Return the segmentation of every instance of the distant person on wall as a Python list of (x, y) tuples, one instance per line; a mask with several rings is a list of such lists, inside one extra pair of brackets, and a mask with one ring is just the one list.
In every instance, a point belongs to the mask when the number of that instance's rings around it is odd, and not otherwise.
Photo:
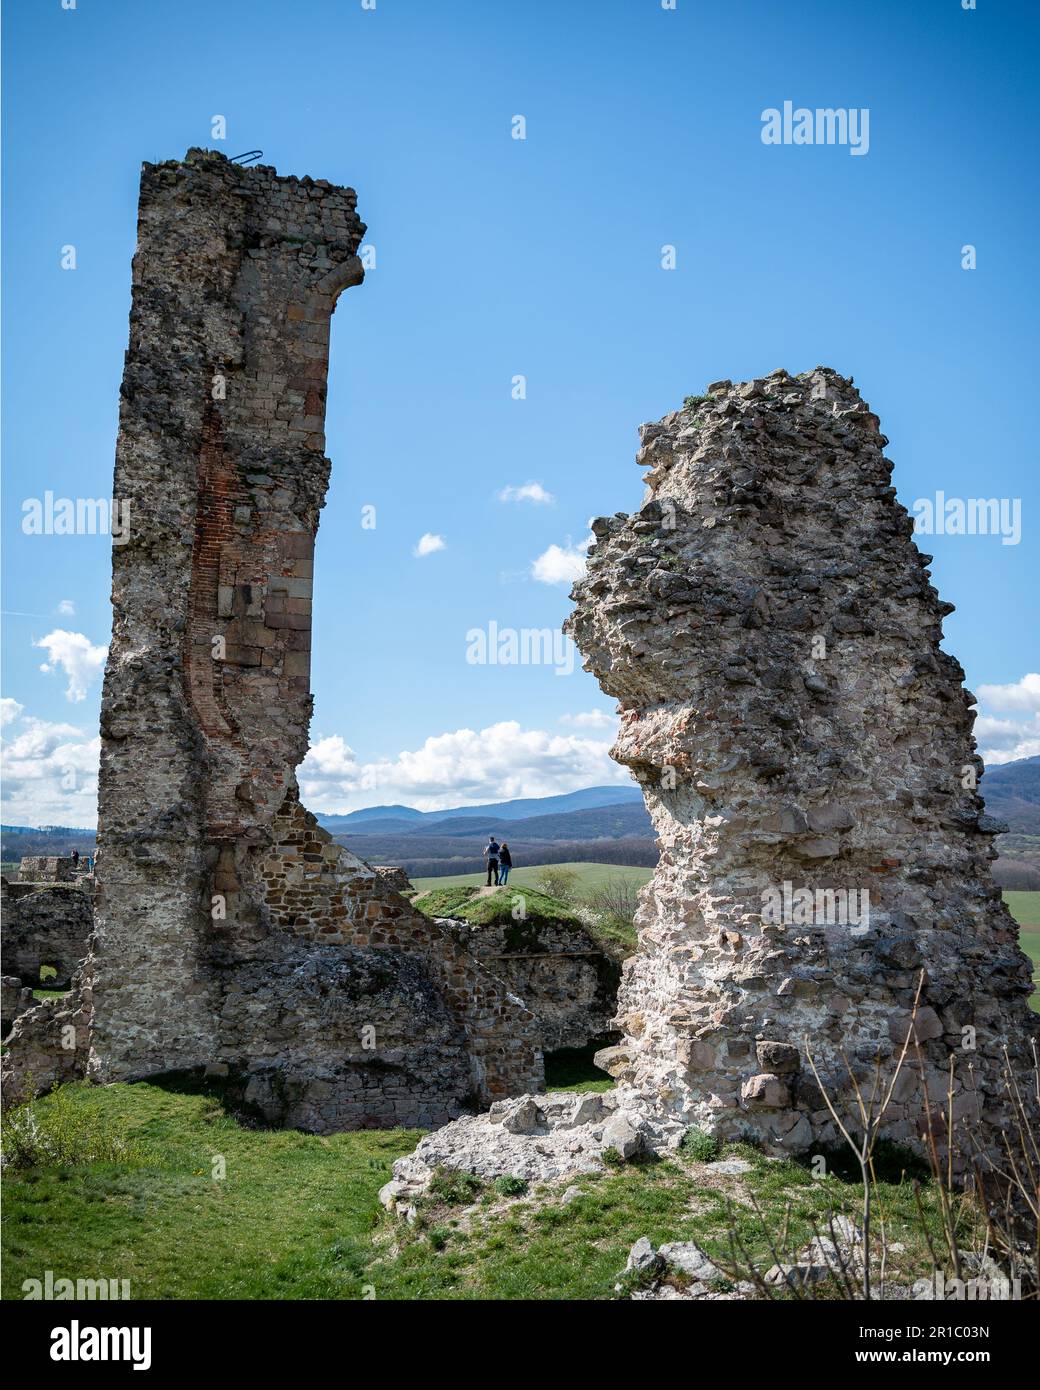
[(500, 847), (499, 856), (499, 884), (504, 885), (507, 883), (509, 872), (512, 866), (511, 856), (507, 842), (502, 842)]
[(72, 868), (75, 873), (78, 869), (80, 855), (78, 849), (73, 849), (71, 854)]
[(500, 846), (491, 833), (487, 846), (483, 853), (487, 860), (487, 886), (499, 885)]

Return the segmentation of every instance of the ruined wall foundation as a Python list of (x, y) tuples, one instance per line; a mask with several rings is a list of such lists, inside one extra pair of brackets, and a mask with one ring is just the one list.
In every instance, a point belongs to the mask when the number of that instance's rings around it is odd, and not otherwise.
[(894, 490), (878, 420), (847, 378), (820, 367), (796, 377), (782, 371), (739, 385), (723, 380), (640, 434), (647, 492), (639, 511), (593, 521), (594, 545), (567, 626), (604, 691), (618, 699), (622, 726), (612, 754), (640, 781), (662, 848), (659, 866), (640, 898), (638, 951), (625, 963), (616, 1018), (623, 1042), (598, 1056), (617, 1080), (613, 1115), (590, 1117), (527, 1097), (438, 1132), (397, 1165), (385, 1201), (410, 1200), (437, 1164), (552, 1176), (594, 1162), (607, 1146), (626, 1154), (676, 1143), (691, 1125), (726, 1140), (749, 1139), (773, 1153), (822, 1151), (842, 1143), (815, 1074), (854, 1133), (860, 1129), (852, 1088), (898, 1077), (882, 1126), (885, 1137), (923, 1151), (929, 1129), (944, 1147), (946, 1094), (952, 1088), (953, 1168), (1003, 1166), (1020, 1130), (1011, 1088), (1037, 1125), (1032, 1073), (1039, 1020), (1029, 1009), (1030, 968), (990, 870), (993, 837), (1005, 827), (985, 814), (965, 673), (940, 645), (946, 613)]
[(25, 986), (68, 990), (75, 971), (87, 953), (87, 943), (93, 927), (92, 898), (93, 881), (41, 883), (25, 882), (10, 883), (5, 879), (0, 882), (0, 910), (4, 969), (7, 974), (18, 977)]
[(1005, 827), (987, 816), (976, 784), (983, 770), (971, 733), (974, 698), (962, 688), (962, 667), (940, 647), (945, 613), (895, 490), (878, 420), (849, 381), (824, 367), (795, 378), (783, 372), (740, 385), (714, 383), (703, 397), (641, 432), (647, 494), (637, 514), (598, 520), (586, 578), (576, 586), (570, 629), (602, 687), (620, 701), (621, 729), (613, 753), (640, 781), (662, 845), (661, 862), (640, 903), (640, 950), (626, 965), (617, 1018), (626, 1039), (612, 1066), (625, 1099), (662, 1129), (694, 1123), (726, 1138), (749, 1136), (791, 1152), (840, 1140), (808, 1061), (832, 1096), (849, 1097), (849, 1070), (868, 1087), (877, 1064), (892, 1075), (920, 986), (916, 1029), (925, 1075), (912, 1048), (885, 1121), (889, 1138), (916, 1144), (953, 1068), (954, 1113), (965, 1147), (998, 1156), (1012, 1117), (1006, 1072), (1027, 1076), (1037, 1021), (1028, 1008), (1030, 969), (991, 873), (992, 836)]
[[(213, 152), (190, 150), (184, 161), (143, 166), (128, 348), (122, 387), (114, 494), (123, 511), (127, 538), (113, 549), (113, 633), (103, 692), (96, 931), (87, 965), (89, 1046), (77, 1066), (100, 1083), (203, 1068), (220, 1075), (269, 1121), (322, 1130), (377, 1124), (431, 1124), (541, 1083), (541, 1062), (524, 1008), (470, 956), (318, 827), (298, 802), (294, 770), (306, 753), (312, 703), (309, 686), (314, 541), (329, 476), (324, 430), (330, 320), (339, 293), (362, 280), (355, 193), (322, 180), (283, 178), (265, 166), (242, 167)], [(7, 1093), (17, 1094), (24, 1055), (41, 1068), (54, 1010), (23, 1014), (12, 1031)], [(57, 1058), (53, 1076), (68, 1074), (68, 1058)]]

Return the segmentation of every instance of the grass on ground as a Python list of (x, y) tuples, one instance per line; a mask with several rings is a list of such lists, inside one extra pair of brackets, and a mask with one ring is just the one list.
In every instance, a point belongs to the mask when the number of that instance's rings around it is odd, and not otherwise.
[(525, 884), (515, 885), (510, 884), (482, 892), (474, 885), (458, 885), (435, 888), (417, 895), (413, 900), (414, 906), (428, 917), (452, 917), (476, 926), (507, 925), (506, 949), (524, 950), (533, 933), (543, 926), (574, 927), (592, 933), (611, 956), (619, 959), (633, 950), (636, 943), (636, 933), (630, 922), (600, 914), (588, 915), (584, 921), (577, 915), (576, 908), (581, 905), (562, 901)]
[[(648, 882), (654, 871), (650, 868), (603, 863), (569, 862), (565, 864), (525, 866), (514, 868), (510, 873), (508, 886), (537, 887), (539, 877), (546, 868), (572, 870), (577, 874), (576, 891), (582, 896), (602, 888), (616, 879), (632, 883), (638, 888)], [(421, 892), (436, 888), (464, 886), (485, 886), (486, 874), (467, 874), (417, 878), (412, 880), (416, 889)]]
[[(4, 1297), (21, 1298), (23, 1281), (52, 1270), (57, 1278), (129, 1277), (133, 1298), (212, 1299), (355, 1299), (371, 1291), (381, 1299), (609, 1299), (634, 1240), (697, 1240), (710, 1254), (725, 1255), (731, 1220), (763, 1262), (770, 1263), (765, 1237), (747, 1203), (752, 1192), (779, 1224), (789, 1207), (794, 1241), (808, 1241), (813, 1217), (822, 1223), (831, 1207), (854, 1213), (858, 1188), (836, 1172), (818, 1180), (796, 1162), (774, 1163), (741, 1148), (753, 1171), (742, 1180), (717, 1176), (686, 1155), (576, 1179), (582, 1195), (562, 1206), (559, 1188), (526, 1191), (522, 1183), (453, 1184), (421, 1204), (415, 1226), (391, 1222), (378, 1205), (377, 1190), (388, 1179), (393, 1159), (410, 1151), (419, 1137), (414, 1131), (372, 1131), (324, 1137), (244, 1128), (225, 1113), (218, 1094), (142, 1083), (95, 1089), (84, 1086), (65, 1087), (65, 1103), (101, 1111), (102, 1125), (126, 1139), (133, 1157), (126, 1162), (86, 1162), (9, 1172), (4, 1183)], [(910, 1182), (893, 1172), (880, 1190), (891, 1223), (890, 1238), (907, 1246), (895, 1262), (916, 1277), (927, 1264)], [(924, 1202), (933, 1237), (938, 1228), (937, 1199), (926, 1184)], [(55, 1098), (35, 1102), (45, 1125)]]

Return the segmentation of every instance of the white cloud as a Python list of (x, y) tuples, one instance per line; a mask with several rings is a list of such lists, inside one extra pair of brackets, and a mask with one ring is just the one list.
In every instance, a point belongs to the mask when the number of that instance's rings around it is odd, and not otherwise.
[(3, 743), (3, 819), (6, 823), (30, 825), (62, 824), (77, 827), (93, 827), (96, 823), (97, 779), (101, 740), (70, 724), (50, 722), (30, 716), (22, 717), (22, 708), (16, 701), (4, 699), (3, 707), (17, 706), (16, 712), (8, 722), (21, 725), (13, 737)]
[(446, 542), (442, 534), (424, 533), (412, 552), (415, 557), (420, 558), (442, 550), (446, 548)]
[[(1040, 674), (1028, 673), (1018, 681), (1005, 684), (981, 684), (978, 688), (980, 712), (973, 726), (980, 754), (987, 765), (996, 765), (1023, 758), (1040, 755)], [(998, 718), (981, 709), (984, 705), (997, 710), (1032, 716), (1024, 719)]]
[(19, 718), (24, 708), (19, 702), (9, 697), (2, 697), (0, 701), (0, 726), (6, 726)]
[(586, 552), (592, 539), (591, 535), (588, 539), (575, 545), (563, 547), (553, 544), (532, 562), (531, 573), (536, 580), (548, 584), (572, 583), (584, 574), (586, 562)]
[(552, 504), (555, 500), (554, 495), (546, 490), (540, 482), (532, 481), (520, 486), (507, 485), (498, 493), (498, 499), (503, 502), (531, 502), (537, 504)]
[(428, 738), (419, 749), (402, 751), (395, 756), (362, 763), (339, 736), (322, 737), (311, 748), (298, 773), (304, 802), (312, 810), (334, 813), (378, 803), (404, 803), (423, 810), (555, 794), (595, 785), (630, 783), (630, 775), (607, 755), (611, 741), (523, 728), (515, 721), (504, 721), (479, 731), (462, 729)]
[(571, 715), (567, 714), (560, 717), (560, 722), (578, 727), (591, 728), (614, 728), (619, 720), (617, 714), (601, 710), (592, 710)]
[(76, 702), (84, 700), (89, 685), (97, 673), (103, 668), (107, 653), (107, 647), (92, 644), (84, 634), (57, 629), (38, 641), (34, 641), (33, 645), (48, 652), (48, 660), (39, 667), (44, 673), (51, 673), (61, 668), (69, 678), (65, 696), (71, 701)]
[(74, 600), (68, 599), (62, 599), (59, 603), (56, 610), (60, 615), (67, 616), (74, 616), (76, 611)]
[(995, 684), (981, 684), (978, 691), (980, 705), (987, 705), (999, 710), (1018, 710), (1033, 713), (1040, 713), (1040, 673), (1027, 673), (1019, 681), (1003, 685)]

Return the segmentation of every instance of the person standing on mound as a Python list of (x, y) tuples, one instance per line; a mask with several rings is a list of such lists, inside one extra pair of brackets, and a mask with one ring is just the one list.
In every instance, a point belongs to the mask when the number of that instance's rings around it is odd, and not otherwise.
[(487, 862), (487, 886), (497, 886), (499, 882), (499, 866), (500, 846), (492, 833), (483, 852)]
[(512, 860), (507, 842), (502, 842), (500, 847), (499, 858), (499, 884), (504, 886), (507, 882), (509, 873), (512, 866)]

